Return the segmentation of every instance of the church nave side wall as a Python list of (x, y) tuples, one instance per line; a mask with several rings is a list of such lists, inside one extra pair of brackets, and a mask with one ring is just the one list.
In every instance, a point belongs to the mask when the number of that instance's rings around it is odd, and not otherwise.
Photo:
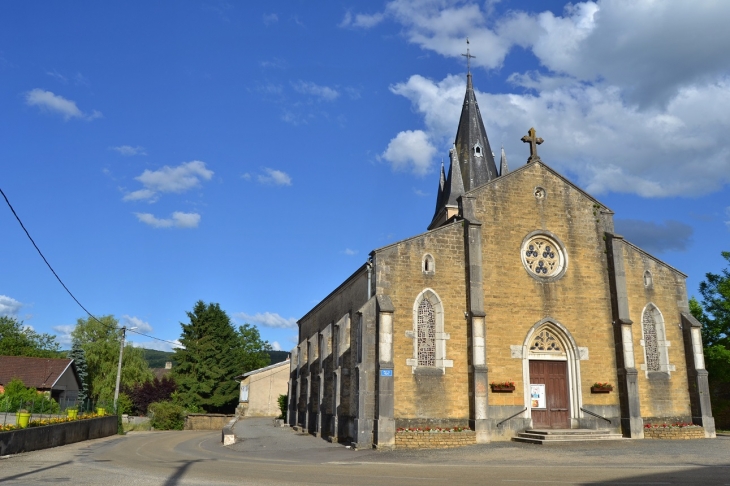
[[(469, 396), (467, 352), (467, 325), (464, 313), (465, 309), (466, 281), (464, 265), (464, 229), (460, 221), (375, 251), (374, 263), (376, 276), (376, 293), (389, 295), (395, 309), (393, 316), (394, 405), (394, 416), (397, 427), (410, 426), (467, 425), (469, 416)], [(413, 366), (414, 354), (414, 303), (425, 291), (441, 300), (443, 315), (443, 332), (447, 334), (444, 359), (451, 362), (442, 367)], [(432, 272), (424, 268), (424, 254), (433, 257)]]

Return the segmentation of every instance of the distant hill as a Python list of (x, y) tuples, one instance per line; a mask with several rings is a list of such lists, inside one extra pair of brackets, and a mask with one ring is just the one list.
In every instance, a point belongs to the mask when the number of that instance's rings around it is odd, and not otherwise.
[[(173, 362), (173, 369), (177, 363), (173, 360), (174, 352), (169, 352), (147, 349), (142, 348), (144, 353), (144, 356), (150, 368), (164, 368), (166, 362), (170, 361)], [(271, 364), (274, 364), (285, 361), (289, 355), (289, 353), (285, 351), (269, 351), (271, 362)]]

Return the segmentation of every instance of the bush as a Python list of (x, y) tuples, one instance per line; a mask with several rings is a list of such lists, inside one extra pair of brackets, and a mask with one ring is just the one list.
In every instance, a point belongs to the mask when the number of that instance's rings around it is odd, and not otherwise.
[(135, 385), (134, 387), (125, 387), (124, 392), (131, 400), (132, 406), (131, 410), (142, 415), (147, 415), (149, 404), (157, 402), (166, 402), (170, 400), (177, 388), (175, 381), (170, 377), (165, 376), (161, 379), (155, 378), (151, 381)]
[(279, 419), (286, 419), (286, 417), (288, 406), (288, 394), (283, 394), (278, 396), (278, 405), (280, 409), (280, 414), (278, 418)]
[(17, 379), (12, 379), (7, 385), (3, 394), (0, 394), (0, 412), (16, 412), (22, 409), (32, 413), (59, 413), (59, 406), (57, 402), (49, 397), (44, 393), (38, 393), (35, 388), (26, 388), (21, 380)]
[(151, 416), (150, 425), (158, 430), (182, 430), (184, 426), (185, 416), (185, 412), (182, 406), (169, 401), (167, 402), (158, 402), (150, 404), (148, 408)]

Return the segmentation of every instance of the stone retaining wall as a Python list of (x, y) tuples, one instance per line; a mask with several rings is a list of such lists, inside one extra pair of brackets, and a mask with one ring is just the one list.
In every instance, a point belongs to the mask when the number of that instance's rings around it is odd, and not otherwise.
[(705, 432), (703, 427), (681, 427), (683, 428), (675, 427), (658, 427), (656, 428), (644, 428), (644, 438), (647, 439), (701, 439), (705, 438)]
[(403, 449), (442, 448), (452, 448), (476, 444), (476, 435), (474, 431), (450, 432), (401, 431), (398, 431), (395, 436), (395, 447)]
[(60, 446), (82, 441), (115, 435), (118, 431), (118, 420), (117, 415), (97, 418), (86, 419), (58, 424), (28, 428), (4, 432), (0, 432), (0, 456), (20, 453)]
[(184, 430), (220, 430), (229, 423), (236, 415), (217, 414), (188, 414), (185, 419)]

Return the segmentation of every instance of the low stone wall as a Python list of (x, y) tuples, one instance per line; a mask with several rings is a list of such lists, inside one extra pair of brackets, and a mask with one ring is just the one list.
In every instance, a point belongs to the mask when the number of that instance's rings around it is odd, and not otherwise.
[(220, 430), (228, 424), (228, 422), (235, 418), (235, 415), (218, 414), (190, 414), (186, 416), (185, 421), (184, 430)]
[(701, 439), (705, 438), (705, 432), (703, 427), (661, 427), (644, 428), (644, 439), (673, 439), (677, 440), (688, 439)]
[(395, 448), (400, 449), (443, 448), (452, 448), (476, 444), (476, 435), (474, 431), (451, 432), (402, 431), (398, 431), (395, 436)]
[(4, 432), (0, 432), (0, 456), (20, 453), (60, 446), (87, 440), (111, 436), (118, 433), (118, 422), (117, 415), (97, 418), (78, 420), (59, 424), (28, 428)]

